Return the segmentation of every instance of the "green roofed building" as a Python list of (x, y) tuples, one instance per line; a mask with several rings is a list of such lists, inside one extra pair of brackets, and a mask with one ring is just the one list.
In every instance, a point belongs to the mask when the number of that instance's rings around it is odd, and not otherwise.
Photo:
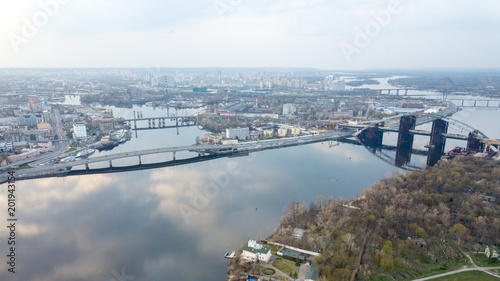
[(267, 247), (265, 247), (254, 240), (250, 240), (242, 247), (242, 251), (241, 258), (247, 261), (253, 262), (257, 262), (257, 260), (261, 262), (267, 263), (270, 260), (271, 256), (271, 248)]
[(312, 261), (313, 255), (307, 251), (299, 251), (299, 249), (293, 249), (285, 246), (277, 252), (277, 255), (280, 256), (290, 259), (294, 260), (298, 260), (302, 262), (306, 262), (310, 264), (312, 263)]
[(316, 280), (317, 274), (316, 270), (316, 266), (314, 262), (313, 262), (311, 266), (311, 270), (307, 273), (306, 273), (304, 281), (312, 281)]

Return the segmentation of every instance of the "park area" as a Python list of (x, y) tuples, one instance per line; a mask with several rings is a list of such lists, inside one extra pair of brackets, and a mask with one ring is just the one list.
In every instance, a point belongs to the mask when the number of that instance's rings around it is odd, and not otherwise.
[(467, 271), (469, 272), (464, 272), (451, 275), (439, 278), (434, 279), (432, 280), (439, 281), (475, 281), (479, 280), (484, 281), (498, 281), (499, 279), (486, 273), (479, 271)]

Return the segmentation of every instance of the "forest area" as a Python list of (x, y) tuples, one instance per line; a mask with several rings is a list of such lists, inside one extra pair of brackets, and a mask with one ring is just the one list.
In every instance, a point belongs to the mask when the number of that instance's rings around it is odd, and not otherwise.
[[(421, 172), (412, 172), (405, 175), (395, 174), (376, 183), (351, 200), (318, 197), (318, 201), (310, 204), (292, 202), (289, 208), (285, 208), (278, 229), (267, 239), (277, 242), (321, 253), (314, 260), (317, 266), (318, 280), (376, 280), (411, 279), (429, 272), (440, 273), (457, 268), (466, 263), (465, 251), (484, 251), (485, 245), (498, 246), (500, 230), (500, 165), (497, 161), (468, 157), (460, 157), (449, 161), (443, 160), (433, 167), (429, 167)], [(296, 229), (306, 229), (304, 237), (299, 240), (292, 237)]]

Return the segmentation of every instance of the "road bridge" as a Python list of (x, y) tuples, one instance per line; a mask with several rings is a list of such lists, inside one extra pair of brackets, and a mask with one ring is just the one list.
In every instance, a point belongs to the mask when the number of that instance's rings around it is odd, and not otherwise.
[(380, 95), (384, 94), (383, 93), (383, 92), (387, 92), (387, 95), (391, 95), (391, 92), (395, 92), (397, 96), (398, 95), (400, 94), (400, 91), (405, 93), (404, 94), (406, 97), (408, 93), (409, 92), (407, 91), (411, 89), (403, 88), (394, 88), (390, 89), (372, 89), (378, 91), (379, 91)]
[[(49, 166), (39, 167), (23, 170), (16, 171), (16, 179), (25, 179), (61, 176), (66, 176), (74, 166), (85, 166), (86, 171), (93, 172), (89, 165), (95, 163), (108, 163), (110, 168), (103, 168), (109, 171), (114, 169), (118, 171), (127, 169), (127, 167), (113, 167), (113, 160), (128, 158), (137, 158), (140, 165), (150, 165), (148, 164), (142, 164), (141, 156), (163, 153), (172, 153), (173, 157), (173, 161), (181, 161), (176, 159), (176, 153), (183, 152), (191, 152), (196, 153), (198, 157), (202, 158), (206, 155), (215, 155), (215, 158), (242, 154), (271, 149), (276, 149), (307, 144), (340, 139), (351, 136), (353, 132), (335, 132), (331, 133), (285, 138), (247, 142), (235, 144), (221, 145), (198, 145), (160, 148), (143, 150), (100, 156), (68, 162), (54, 164)], [(0, 183), (6, 182), (7, 177), (4, 172), (4, 175), (0, 175)], [(138, 169), (137, 167), (133, 168), (129, 169)], [(104, 169), (96, 169), (102, 171)]]
[(454, 102), (458, 107), (463, 108), (487, 108), (496, 109), (500, 108), (500, 100), (498, 99), (451, 99), (448, 101)]

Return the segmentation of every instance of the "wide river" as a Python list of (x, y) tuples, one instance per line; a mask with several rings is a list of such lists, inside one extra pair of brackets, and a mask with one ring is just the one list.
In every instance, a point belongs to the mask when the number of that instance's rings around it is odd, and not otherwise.
[[(49, 281), (68, 280), (189, 280), (220, 281), (225, 279), (227, 267), (226, 252), (236, 250), (247, 237), (256, 238), (260, 230), (263, 239), (277, 227), (283, 210), (293, 200), (311, 203), (319, 196), (352, 198), (375, 182), (396, 172), (406, 172), (381, 160), (362, 147), (346, 144), (331, 146), (327, 142), (276, 150), (264, 151), (244, 157), (222, 159), (188, 165), (135, 172), (34, 180), (16, 182), (16, 274), (8, 272), (7, 255), (10, 251), (7, 241), (7, 185), (1, 185), (0, 193), (0, 220), (5, 226), (0, 228), (0, 280), (45, 280)], [(139, 131), (138, 136), (109, 153), (138, 149), (193, 144), (197, 136), (201, 137), (203, 132), (196, 127), (179, 128), (179, 135), (175, 129)], [(458, 112), (453, 118), (465, 121), (493, 138), (500, 138), (500, 127), (490, 125), (500, 118), (500, 111), (471, 109)], [(165, 116), (167, 111), (148, 107), (130, 109), (113, 108), (115, 116), (131, 117), (133, 110), (142, 111), (144, 117)], [(171, 155), (155, 155), (143, 158), (143, 162), (171, 158)], [(179, 114), (190, 114), (194, 111), (180, 111)], [(426, 140), (415, 141), (422, 147)], [(447, 149), (455, 144), (450, 143)]]

